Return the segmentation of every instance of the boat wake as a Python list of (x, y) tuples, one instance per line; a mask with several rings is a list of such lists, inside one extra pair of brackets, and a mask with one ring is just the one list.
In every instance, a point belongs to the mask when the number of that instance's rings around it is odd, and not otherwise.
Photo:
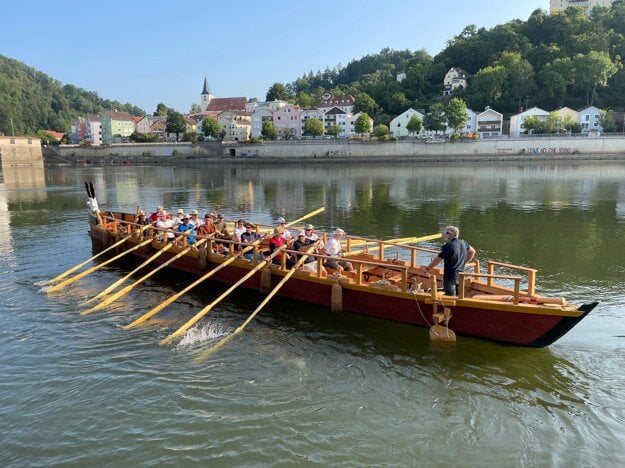
[(199, 326), (189, 329), (179, 343), (177, 347), (185, 347), (192, 346), (196, 344), (212, 340), (227, 335), (232, 332), (232, 329), (228, 327), (224, 327), (222, 323), (209, 323), (203, 326)]

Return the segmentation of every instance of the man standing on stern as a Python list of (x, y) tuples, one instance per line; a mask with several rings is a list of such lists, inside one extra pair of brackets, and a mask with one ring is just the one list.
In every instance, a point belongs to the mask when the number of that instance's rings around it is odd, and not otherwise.
[(425, 268), (426, 272), (433, 268), (444, 260), (443, 288), (446, 295), (453, 296), (458, 296), (459, 273), (464, 271), (465, 264), (471, 261), (474, 257), (476, 252), (474, 248), (467, 243), (466, 241), (459, 239), (459, 229), (454, 226), (448, 226), (445, 230), (445, 237), (447, 241), (443, 246), (440, 253)]

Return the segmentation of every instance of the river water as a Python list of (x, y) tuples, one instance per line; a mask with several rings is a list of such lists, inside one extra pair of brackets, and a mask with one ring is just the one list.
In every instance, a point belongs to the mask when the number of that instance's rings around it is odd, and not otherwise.
[[(622, 466), (625, 462), (625, 295), (622, 286), (625, 281), (625, 163), (590, 164), (402, 165), (208, 165), (189, 167), (65, 167), (3, 171), (0, 189), (0, 432), (0, 466), (94, 465), (323, 466)], [(135, 211), (138, 205), (151, 212), (156, 206), (222, 212), (228, 220), (241, 217), (272, 223), (280, 214), (291, 220), (323, 205), (327, 210), (312, 220), (321, 231), (340, 226), (350, 234), (386, 238), (431, 234), (456, 223), (483, 261), (491, 259), (538, 268), (538, 292), (568, 297), (571, 302), (602, 301), (589, 317), (548, 349), (525, 349), (461, 337), (453, 349), (430, 345), (427, 330), (354, 315), (342, 314), (281, 299), (273, 300), (249, 327), (209, 359), (198, 364), (197, 357), (217, 338), (233, 331), (261, 301), (259, 294), (241, 292), (224, 300), (177, 344), (164, 348), (157, 343), (216, 296), (224, 287), (208, 283), (169, 307), (162, 318), (130, 332), (120, 328), (191, 282), (181, 275), (163, 275), (150, 280), (105, 311), (81, 317), (81, 303), (128, 272), (121, 266), (102, 269), (56, 294), (45, 294), (39, 284), (91, 256), (84, 180), (93, 180), (101, 209)]]

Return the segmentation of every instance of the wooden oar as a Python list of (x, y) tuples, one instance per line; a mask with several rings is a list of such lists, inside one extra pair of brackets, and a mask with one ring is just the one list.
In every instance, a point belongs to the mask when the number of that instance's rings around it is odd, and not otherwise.
[(321, 207), (297, 219), (285, 224), (285, 228), (298, 223), (302, 221), (310, 218), (324, 211), (326, 207)]
[[(420, 237), (411, 237), (395, 239), (383, 240), (385, 247), (401, 246), (401, 245), (417, 243), (435, 239), (442, 237), (442, 234), (439, 233)], [(354, 255), (365, 252), (365, 249), (359, 249), (357, 250), (353, 250), (344, 254), (346, 256)], [(367, 249), (369, 252), (377, 250), (380, 248), (379, 243)]]
[[(107, 248), (101, 251), (96, 255), (73, 267), (61, 274), (51, 279), (43, 284), (49, 284), (57, 282), (61, 280), (70, 274), (111, 250), (117, 247), (125, 242), (134, 235), (130, 234)], [(141, 232), (146, 229), (151, 226), (145, 226), (141, 228)]]
[(266, 264), (270, 264), (274, 257), (285, 249), (286, 246), (282, 246), (277, 249), (268, 257), (262, 261), (228, 289), (212, 302), (201, 310), (194, 316), (176, 331), (160, 341), (159, 344), (164, 345), (168, 344), (176, 338), (183, 334), (192, 326), (213, 309), (214, 306), (216, 305), (233, 291), (240, 285), (246, 281), (258, 271), (263, 268)]
[(131, 248), (101, 263), (70, 278), (48, 288), (47, 291), (49, 293), (55, 292), (74, 282), (107, 265), (132, 252), (152, 242), (152, 239), (147, 239)]
[[(157, 273), (159, 271), (183, 256), (193, 248), (190, 246), (181, 251), (173, 257), (160, 265), (133, 283), (127, 286), (105, 299), (99, 304), (87, 310), (80, 313), (81, 316), (88, 315), (93, 312), (100, 310), (107, 306), (111, 303), (129, 293), (133, 289), (145, 280)], [(205, 242), (205, 239), (201, 239), (194, 245), (198, 246)]]
[(173, 243), (168, 243), (145, 261), (125, 276), (118, 280), (108, 287), (92, 298), (82, 303), (81, 306), (84, 306), (92, 302), (105, 296), (110, 292), (114, 290), (120, 285), (124, 283), (127, 279), (157, 258), (162, 254), (167, 251), (172, 247), (173, 247)]
[(232, 334), (228, 335), (223, 338), (213, 346), (200, 355), (195, 361), (197, 362), (201, 362), (205, 360), (223, 346), (235, 336), (241, 332), (255, 317), (260, 311), (273, 297), (299, 268), (309, 256), (308, 254), (314, 250), (314, 246), (309, 248), (306, 252), (296, 263), (292, 268), (251, 314), (242, 325), (237, 328)]
[[(130, 329), (142, 324), (153, 316), (178, 299), (184, 294), (198, 285), (237, 259), (239, 255), (234, 255), (186, 287), (146, 313), (131, 323), (123, 327), (126, 330)], [(253, 246), (261, 241), (259, 240), (243, 249), (242, 253), (244, 253), (255, 247)]]

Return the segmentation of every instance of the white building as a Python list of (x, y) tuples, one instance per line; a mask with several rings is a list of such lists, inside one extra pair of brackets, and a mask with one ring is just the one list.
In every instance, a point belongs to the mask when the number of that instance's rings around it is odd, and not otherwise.
[(535, 116), (542, 120), (544, 120), (549, 116), (549, 112), (546, 111), (537, 107), (532, 108), (525, 111), (511, 116), (510, 121), (510, 137), (514, 138), (518, 138), (523, 132), (525, 134), (524, 123), (527, 118), (531, 116)]
[(550, 0), (550, 14), (556, 13), (560, 11), (564, 10), (570, 7), (580, 7), (584, 9), (587, 15), (589, 15), (594, 7), (599, 6), (608, 7), (612, 4), (614, 0)]
[(264, 108), (257, 108), (251, 116), (251, 138), (260, 138), (262, 135), (262, 126), (265, 121), (269, 121), (273, 122), (273, 117), (274, 111), (270, 109)]
[(246, 112), (252, 113), (260, 109), (268, 109), (274, 111), (278, 110), (285, 106), (289, 104), (289, 102), (280, 100), (273, 100), (275, 101), (256, 102), (258, 101), (248, 102), (245, 107)]
[(586, 108), (579, 111), (579, 121), (581, 128), (581, 133), (583, 134), (588, 133), (594, 131), (602, 131), (603, 129), (600, 123), (601, 110), (594, 106), (590, 106)]
[(301, 111), (300, 115), (301, 131), (301, 135), (304, 135), (304, 130), (305, 122), (311, 118), (315, 118), (323, 123), (324, 119), (323, 113), (319, 109), (313, 108), (315, 109), (306, 109)]
[(498, 137), (502, 135), (503, 119), (503, 115), (487, 106), (485, 110), (476, 116), (476, 123), (474, 131), (478, 132), (481, 138), (494, 137)]
[(468, 84), (468, 80), (470, 76), (464, 69), (457, 67), (451, 67), (444, 77), (443, 88), (443, 95), (447, 96), (452, 94), (454, 90), (459, 89), (466, 89)]
[(348, 114), (352, 114), (355, 102), (355, 98), (351, 95), (347, 95), (336, 97), (330, 94), (326, 94), (322, 103), (316, 107), (324, 113), (324, 114), (336, 107)]
[[(389, 129), (391, 137), (399, 138), (409, 136), (413, 136), (407, 129), (406, 127), (409, 122), (413, 116), (419, 117), (423, 124), (424, 119), (424, 115), (414, 109), (410, 108), (391, 120)], [(424, 129), (422, 128), (418, 135), (414, 135), (415, 136), (421, 135), (424, 133)]]

